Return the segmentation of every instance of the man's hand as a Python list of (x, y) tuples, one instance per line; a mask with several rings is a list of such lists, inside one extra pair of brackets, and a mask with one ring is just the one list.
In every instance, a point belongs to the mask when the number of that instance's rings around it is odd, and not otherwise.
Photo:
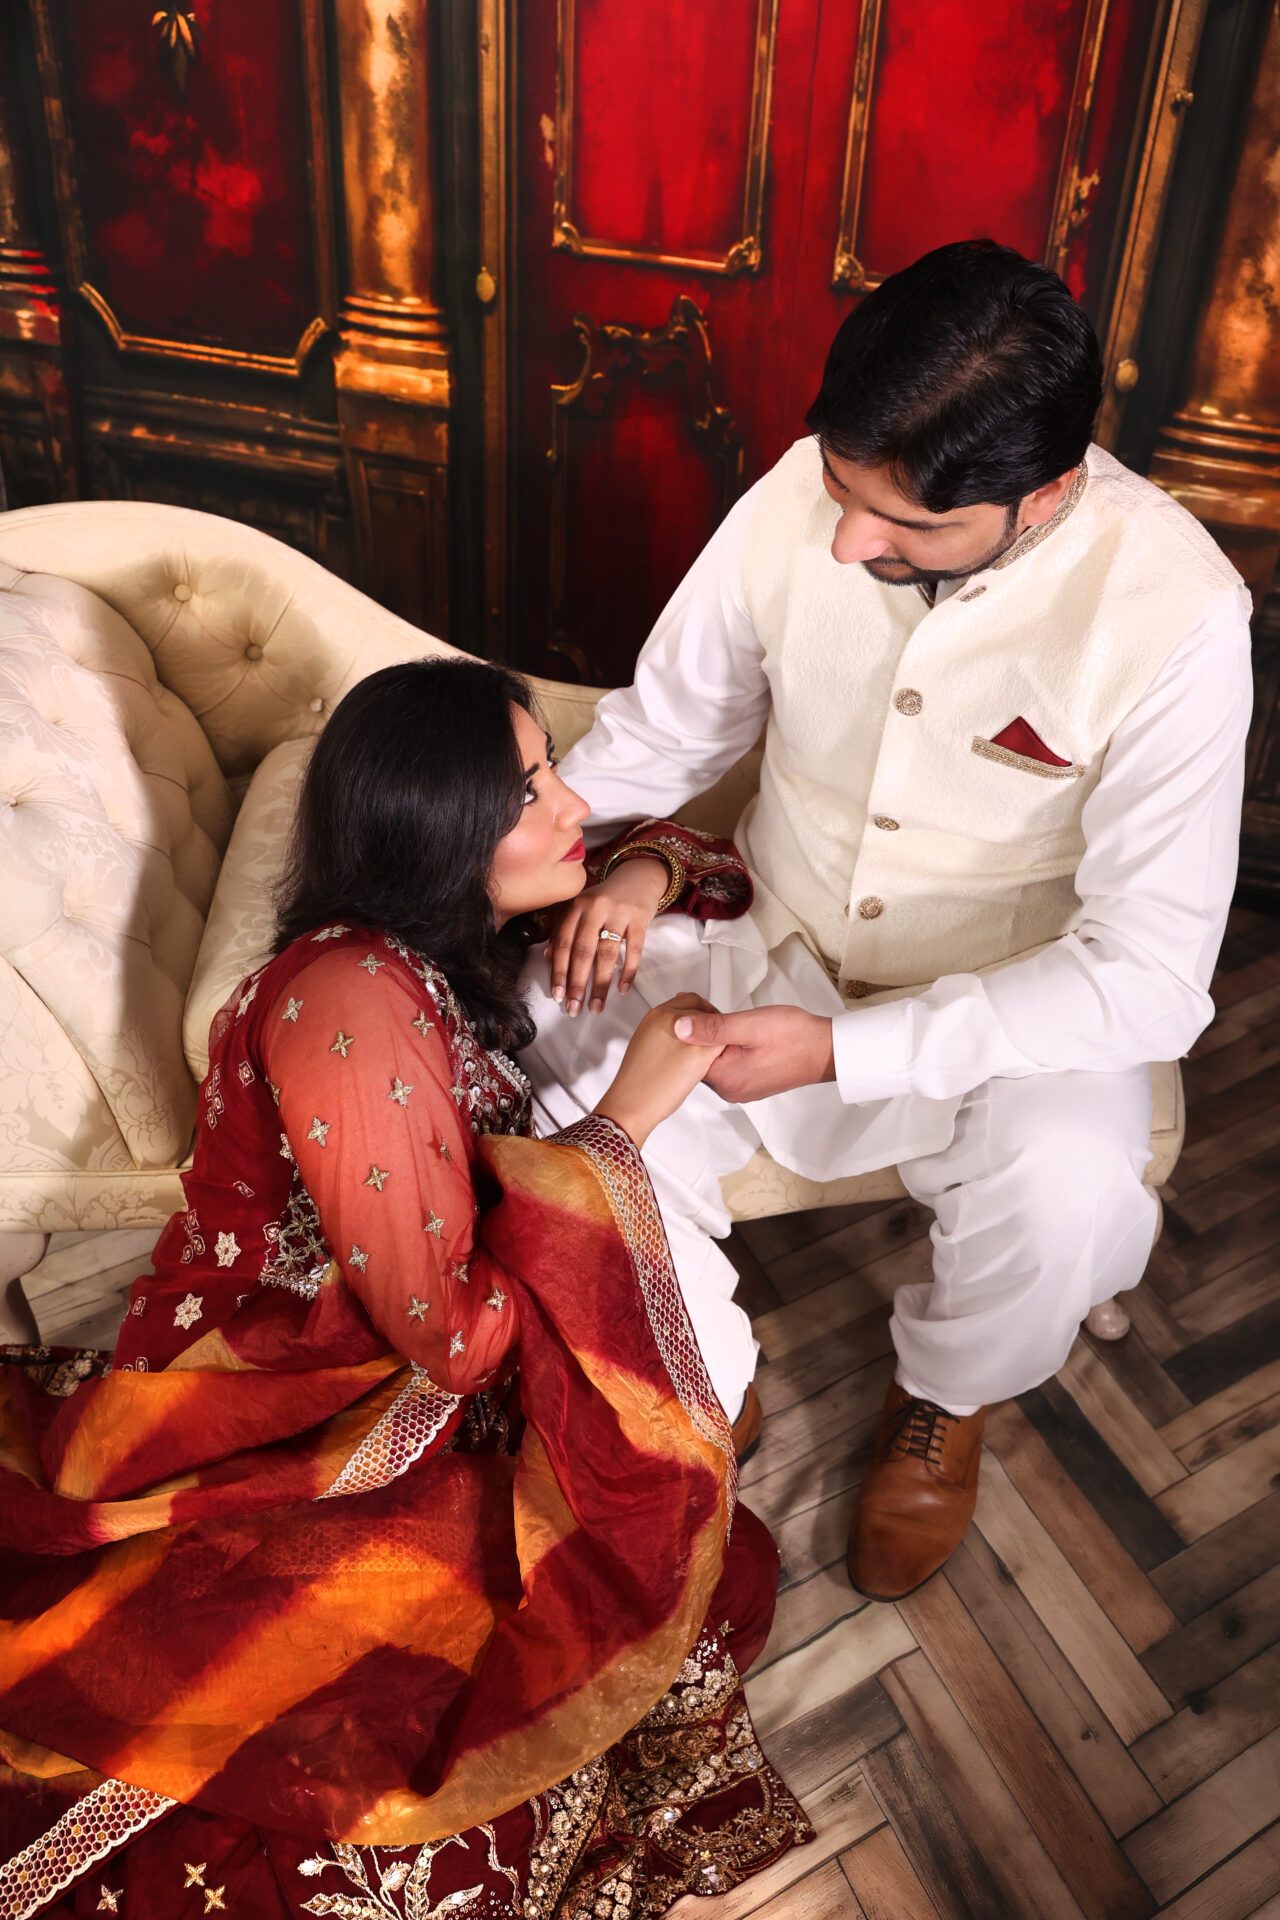
[(728, 1102), (749, 1102), (801, 1086), (835, 1080), (832, 1021), (794, 1006), (775, 1006), (729, 1014), (701, 1013), (681, 1016), (674, 1025), (677, 1038), (701, 1047), (720, 1046), (723, 1050), (706, 1075), (706, 1083)]

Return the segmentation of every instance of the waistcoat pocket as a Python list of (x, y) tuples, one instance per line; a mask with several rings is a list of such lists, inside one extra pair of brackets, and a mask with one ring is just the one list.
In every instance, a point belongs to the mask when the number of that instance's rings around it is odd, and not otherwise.
[(971, 742), (971, 751), (994, 762), (1047, 779), (1078, 779), (1084, 777), (1086, 770), (1083, 764), (1052, 765), (1031, 756), (1019, 753), (976, 735)]

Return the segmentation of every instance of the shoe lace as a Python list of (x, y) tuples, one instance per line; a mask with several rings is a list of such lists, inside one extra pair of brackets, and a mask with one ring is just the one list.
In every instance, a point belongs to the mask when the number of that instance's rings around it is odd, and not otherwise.
[(951, 1424), (958, 1418), (934, 1403), (913, 1398), (907, 1400), (891, 1419), (884, 1437), (881, 1459), (913, 1455), (933, 1465), (939, 1465)]

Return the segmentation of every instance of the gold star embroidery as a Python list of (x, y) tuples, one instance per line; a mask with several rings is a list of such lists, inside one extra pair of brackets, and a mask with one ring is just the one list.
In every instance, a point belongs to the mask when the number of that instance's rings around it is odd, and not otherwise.
[(349, 1047), (353, 1041), (354, 1036), (347, 1036), (340, 1028), (330, 1049), (331, 1053), (339, 1053), (345, 1060)]
[(507, 1297), (500, 1288), (495, 1287), (494, 1291), (486, 1300), (485, 1304), (496, 1312), (500, 1312), (506, 1301)]
[(449, 1275), (452, 1279), (463, 1284), (469, 1284), (469, 1267), (467, 1261), (455, 1260), (450, 1263)]
[(313, 942), (323, 942), (329, 939), (342, 936), (351, 930), (347, 925), (336, 924), (313, 935)]
[(464, 1085), (460, 1083), (454, 1085), (450, 1088), (450, 1092), (455, 1101), (458, 1105), (462, 1105), (466, 1101), (467, 1095), (467, 1091)]
[(225, 1904), (222, 1897), (226, 1886), (220, 1886), (216, 1888), (205, 1888), (205, 1906), (204, 1911), (206, 1915), (215, 1909), (225, 1911)]
[(461, 1332), (455, 1332), (451, 1339), (449, 1351), (451, 1357), (461, 1354), (465, 1348), (465, 1341)]
[(216, 1260), (219, 1267), (231, 1267), (241, 1251), (233, 1233), (219, 1232), (215, 1247)]
[(437, 1149), (442, 1159), (448, 1163), (452, 1164), (452, 1156), (448, 1145), (442, 1136), (438, 1143)]
[(287, 1134), (282, 1132), (280, 1136), (282, 1144), (280, 1150), (280, 1156), (292, 1161), (294, 1156), (288, 1140)]
[(424, 1321), (430, 1302), (421, 1300), (415, 1295), (411, 1295), (409, 1305), (407, 1309), (408, 1317), (419, 1322)]
[(353, 1244), (349, 1258), (350, 1264), (363, 1273), (367, 1267), (369, 1254)]
[(386, 964), (385, 961), (377, 960), (371, 951), (357, 964), (369, 973), (370, 977), (376, 977), (377, 970)]
[(195, 1885), (203, 1888), (203, 1878), (207, 1863), (202, 1863), (195, 1865), (184, 1863), (187, 1876), (184, 1886), (184, 1890)]
[(372, 1165), (369, 1175), (364, 1184), (375, 1188), (381, 1194), (386, 1180), (389, 1176), (389, 1170), (379, 1169), (376, 1165)]
[(313, 1120), (312, 1126), (308, 1134), (307, 1139), (317, 1141), (323, 1148), (326, 1144), (327, 1134), (332, 1123), (323, 1122), (317, 1115)]
[(300, 1010), (304, 1006), (304, 1001), (291, 996), (281, 1017), (282, 1019), (296, 1024)]
[(402, 1108), (407, 1108), (408, 1096), (413, 1090), (412, 1085), (405, 1085), (397, 1075), (389, 1092), (388, 1097), (402, 1106)]
[(100, 1912), (109, 1912), (114, 1914), (119, 1912), (118, 1903), (124, 1890), (109, 1890), (104, 1884), (100, 1884), (100, 1899), (96, 1910)]
[(424, 1232), (437, 1238), (441, 1238), (444, 1223), (441, 1217), (433, 1212), (424, 1227)]
[(202, 1296), (195, 1296), (192, 1292), (188, 1292), (187, 1296), (175, 1311), (174, 1324), (185, 1331), (202, 1317)]
[(432, 1024), (425, 1010), (420, 1010), (412, 1025), (417, 1030), (425, 1037), (430, 1033)]

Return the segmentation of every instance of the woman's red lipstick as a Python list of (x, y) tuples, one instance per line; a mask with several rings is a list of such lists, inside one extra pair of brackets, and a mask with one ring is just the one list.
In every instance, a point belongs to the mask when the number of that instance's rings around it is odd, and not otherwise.
[(585, 856), (585, 841), (581, 835), (576, 843), (562, 858), (565, 861), (581, 862)]

